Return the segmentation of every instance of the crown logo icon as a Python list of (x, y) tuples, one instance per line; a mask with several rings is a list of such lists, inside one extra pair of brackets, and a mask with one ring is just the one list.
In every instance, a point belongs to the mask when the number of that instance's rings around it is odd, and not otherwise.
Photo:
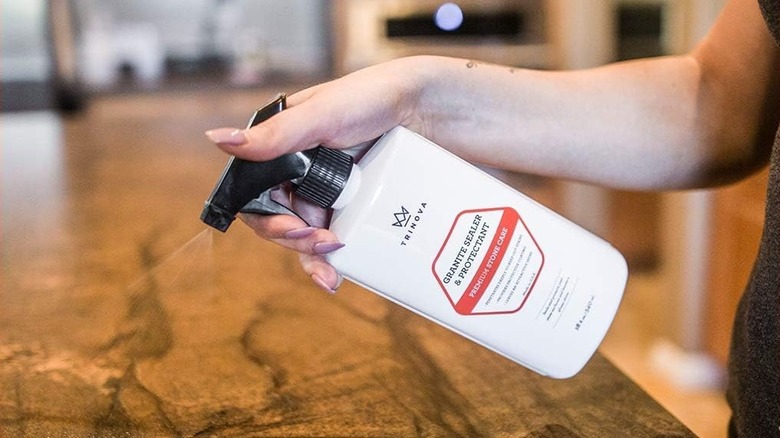
[(396, 227), (405, 227), (408, 223), (411, 217), (408, 210), (403, 206), (401, 206), (401, 211), (394, 213), (395, 221), (392, 225)]

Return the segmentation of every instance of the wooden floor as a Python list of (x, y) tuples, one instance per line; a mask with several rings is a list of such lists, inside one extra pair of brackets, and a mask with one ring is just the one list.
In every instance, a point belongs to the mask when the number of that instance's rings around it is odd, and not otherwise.
[[(290, 376), (246, 373), (243, 368), (226, 364), (214, 357), (193, 358), (190, 351), (171, 348), (172, 337), (183, 330), (195, 341), (219, 343), (212, 326), (187, 320), (168, 321), (155, 292), (166, 280), (149, 274), (164, 265), (171, 282), (187, 276), (186, 289), (166, 298), (166, 305), (190, 306), (195, 315), (208, 311), (225, 314), (237, 306), (256, 306), (251, 292), (267, 281), (295, 280), (308, 285), (292, 254), (275, 250), (245, 230), (236, 232), (239, 238), (227, 240), (210, 236), (198, 219), (202, 205), (227, 159), (205, 140), (203, 130), (220, 126), (242, 126), (250, 111), (282, 89), (264, 89), (252, 91), (141, 94), (129, 96), (109, 96), (93, 100), (84, 113), (62, 119), (51, 113), (21, 113), (2, 116), (3, 282), (24, 289), (25, 294), (3, 293), (0, 305), (0, 364), (26, 363), (39, 374), (67, 379), (76, 374), (86, 382), (105, 382), (107, 392), (125, 390), (122, 411), (112, 411), (98, 395), (62, 400), (61, 418), (71, 409), (107, 409), (112, 413), (101, 420), (111, 425), (128, 415), (130, 401), (149, 397), (161, 410), (199, 418), (196, 412), (164, 409), (171, 400), (150, 398), (156, 389), (164, 387), (183, 402), (197, 404), (169, 382), (154, 380), (154, 375), (165, 375), (167, 366), (217, 367), (237, 393), (235, 400), (213, 400), (213, 404), (238, 405), (252, 398), (262, 399), (268, 395), (251, 391), (270, 391)], [(650, 350), (657, 339), (657, 322), (642, 318), (652, 313), (655, 279), (652, 270), (633, 275), (621, 310), (601, 352), (699, 436), (722, 437), (729, 412), (718, 391), (683, 391), (663, 379), (650, 365)], [(258, 312), (282, 323), (290, 309), (267, 302), (266, 307), (218, 321), (220, 325), (252, 325), (241, 343), (260, 363), (273, 356), (252, 347), (256, 337), (276, 337), (313, 346), (332, 339), (302, 339), (297, 335), (250, 319)], [(123, 363), (116, 355), (156, 358), (164, 352), (176, 361), (147, 361), (132, 373), (106, 364)], [(200, 290), (209, 280), (204, 271), (234, 285), (230, 300)], [(530, 195), (549, 205), (557, 204), (555, 188), (532, 180), (527, 187)], [(85, 364), (85, 359), (51, 351), (53, 342), (82, 350), (100, 352), (98, 360)], [(25, 388), (0, 378), (0, 393), (7, 389), (40, 391), (42, 398), (51, 382), (28, 381)], [(133, 414), (168, 427), (172, 424), (187, 424), (187, 418), (157, 418), (159, 411), (138, 409)], [(263, 263), (263, 252), (277, 261), (265, 265), (263, 274), (247, 279), (236, 274), (253, 270), (251, 263)], [(211, 260), (202, 249), (216, 244), (222, 254), (235, 254), (235, 260)], [(75, 314), (63, 325), (55, 314), (66, 301)], [(225, 410), (222, 424), (241, 424), (240, 411)], [(370, 299), (348, 286), (339, 292), (359, 303)], [(274, 400), (266, 412), (284, 412), (284, 404), (293, 400)], [(205, 385), (216, 384), (206, 372), (193, 374)], [(0, 403), (0, 420), (8, 420), (8, 407)], [(324, 370), (336, 357), (318, 357)], [(177, 432), (184, 434), (203, 430), (201, 424)], [(358, 311), (342, 304), (336, 311), (346, 314)], [(117, 308), (118, 300), (131, 302), (130, 310)], [(256, 379), (266, 381), (262, 387), (244, 385)], [(259, 253), (252, 261), (243, 258), (248, 250)], [(35, 140), (43, 138), (62, 138), (58, 143)], [(106, 327), (105, 334), (95, 333), (94, 326)], [(381, 315), (362, 314), (368, 322)], [(327, 302), (327, 298), (316, 294), (316, 302)], [(279, 296), (296, 292), (282, 288)], [(326, 318), (319, 322), (325, 327), (332, 323)], [(79, 251), (87, 246), (101, 251)], [(33, 359), (47, 357), (46, 365)], [(313, 286), (305, 293), (318, 294)]]

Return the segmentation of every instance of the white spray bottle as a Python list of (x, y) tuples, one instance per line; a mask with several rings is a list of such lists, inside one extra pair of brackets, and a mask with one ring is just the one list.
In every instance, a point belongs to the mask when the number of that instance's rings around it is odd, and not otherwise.
[[(267, 176), (261, 191), (227, 189), (241, 184), (224, 183), (227, 174), (234, 174), (230, 181), (253, 177), (245, 172), (232, 172), (229, 165), (204, 209), (202, 220), (224, 232), (238, 210), (269, 214), (290, 213), (270, 200), (266, 190), (284, 181), (294, 180), (298, 194), (334, 211), (330, 228), (345, 246), (327, 256), (328, 261), (347, 279), (543, 375), (558, 378), (572, 377), (584, 366), (602, 341), (617, 311), (627, 280), (627, 266), (621, 254), (606, 242), (424, 138), (402, 127), (394, 128), (378, 140), (356, 166), (345, 152), (321, 147), (275, 160), (273, 164), (243, 162)], [(267, 173), (278, 173), (278, 166), (296, 170), (268, 179)], [(279, 111), (284, 108), (284, 95), (277, 99)], [(227, 208), (219, 198), (233, 200)]]

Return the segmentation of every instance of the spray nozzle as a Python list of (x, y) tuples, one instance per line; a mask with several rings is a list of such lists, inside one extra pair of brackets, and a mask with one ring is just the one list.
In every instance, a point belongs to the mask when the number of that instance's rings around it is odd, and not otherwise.
[[(255, 162), (233, 157), (229, 160), (217, 184), (206, 202), (201, 214), (201, 221), (223, 232), (227, 230), (239, 212), (262, 214), (288, 214), (297, 215), (293, 211), (271, 199), (270, 193), (272, 189), (285, 182), (292, 181), (297, 194), (306, 198), (325, 209), (331, 207), (345, 186), (352, 167), (352, 157), (345, 153), (320, 146), (310, 150), (284, 155), (272, 160), (261, 162)], [(255, 112), (248, 124), (247, 129), (268, 119), (286, 108), (286, 95), (280, 94), (271, 102)]]

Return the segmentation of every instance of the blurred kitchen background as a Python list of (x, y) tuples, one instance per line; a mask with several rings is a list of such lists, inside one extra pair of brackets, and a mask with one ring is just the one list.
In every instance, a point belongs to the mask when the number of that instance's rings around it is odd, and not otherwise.
[[(431, 0), (130, 0), (4, 0), (1, 5), (0, 97), (4, 186), (12, 185), (8, 162), (33, 134), (62, 135), (120, 108), (117, 120), (126, 112), (144, 123), (139, 114), (160, 114), (160, 107), (187, 108), (187, 101), (200, 102), (198, 132), (227, 122), (237, 113), (248, 114), (274, 91), (293, 91), (387, 59), (414, 54), (441, 54), (538, 69), (579, 69), (631, 58), (683, 53), (704, 35), (716, 17), (724, 0), (462, 0), (455, 6)], [(496, 172), (503, 179), (613, 243), (627, 256), (632, 274), (622, 309), (601, 351), (700, 436), (724, 436), (728, 412), (721, 391), (732, 316), (755, 254), (762, 223), (764, 173), (738, 185), (714, 191), (656, 194), (613, 191), (560, 181)], [(4, 214), (15, 209), (13, 196), (3, 196)], [(208, 187), (218, 175), (209, 174), (201, 184)], [(79, 139), (71, 134), (61, 147)]]

